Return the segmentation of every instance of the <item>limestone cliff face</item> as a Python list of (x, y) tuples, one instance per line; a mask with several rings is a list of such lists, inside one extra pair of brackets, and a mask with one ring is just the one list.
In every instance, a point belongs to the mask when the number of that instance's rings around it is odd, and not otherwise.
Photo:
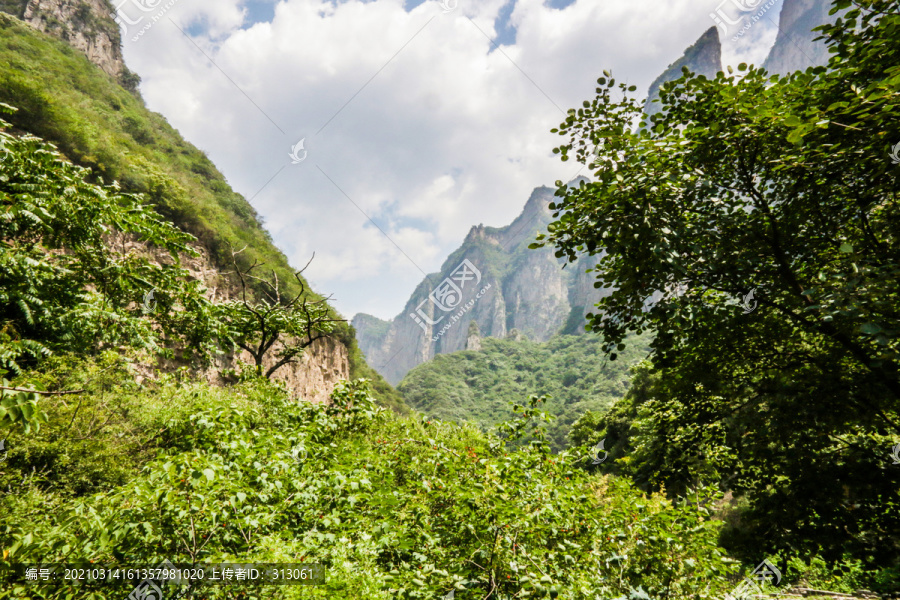
[[(338, 339), (324, 338), (313, 343), (295, 363), (283, 366), (273, 374), (272, 379), (283, 382), (293, 397), (314, 402), (326, 402), (338, 381), (350, 378), (350, 361), (348, 349)], [(239, 361), (252, 364), (252, 359), (248, 351), (219, 355), (211, 366), (205, 367), (187, 364), (179, 360), (162, 360), (158, 363), (141, 365), (138, 369), (141, 379), (155, 376), (155, 370), (170, 372), (186, 366), (192, 374), (214, 385), (224, 385), (223, 371), (237, 369)], [(206, 296), (210, 301), (221, 302), (235, 299), (239, 292), (219, 271), (202, 247), (196, 247), (200, 255), (196, 257), (182, 257), (181, 266), (188, 271), (188, 276), (199, 281), (206, 287)], [(165, 251), (119, 235), (114, 241), (120, 251), (147, 256), (156, 264), (171, 263), (171, 258)], [(264, 361), (264, 369), (274, 365), (274, 355), (281, 347), (277, 343)]]
[(763, 66), (771, 73), (782, 75), (795, 71), (801, 71), (811, 66), (826, 65), (830, 56), (823, 40), (814, 41), (821, 33), (811, 32), (813, 28), (828, 23), (834, 23), (839, 15), (830, 16), (831, 0), (784, 0), (779, 20), (779, 30), (774, 44)]
[(23, 13), (21, 18), (37, 29), (66, 41), (75, 48), (85, 53), (91, 61), (117, 80), (121, 81), (126, 72), (121, 50), (121, 42), (119, 29), (112, 16), (114, 9), (108, 0), (27, 0)]
[(664, 83), (678, 79), (682, 76), (682, 68), (687, 67), (691, 72), (711, 78), (715, 77), (716, 73), (722, 69), (721, 58), (721, 45), (716, 27), (709, 28), (696, 42), (686, 50), (683, 56), (670, 65), (650, 86), (647, 100), (645, 104), (645, 113), (649, 116), (660, 112), (662, 108), (659, 100), (659, 90)]
[[(314, 342), (295, 363), (283, 366), (273, 374), (272, 379), (283, 383), (293, 397), (316, 403), (328, 402), (331, 393), (339, 381), (349, 379), (350, 375), (349, 355), (346, 347), (338, 341), (330, 338), (324, 338)], [(231, 354), (219, 358), (214, 365), (198, 373), (212, 385), (225, 385), (222, 375), (224, 369), (234, 369), (238, 360), (252, 364), (252, 359), (249, 353), (243, 351), (237, 355)], [(269, 368), (275, 361), (271, 353), (263, 360), (263, 368)], [(277, 352), (281, 346), (277, 343), (273, 348), (273, 352)]]
[[(439, 354), (472, 348), (476, 337), (506, 337), (513, 329), (533, 340), (545, 341), (559, 332), (569, 320), (583, 326), (585, 309), (599, 301), (603, 294), (592, 286), (593, 276), (584, 272), (597, 259), (588, 257), (563, 269), (565, 262), (555, 257), (552, 249), (531, 250), (527, 247), (552, 219), (548, 205), (554, 198), (554, 189), (542, 187), (533, 192), (522, 213), (506, 228), (493, 228), (480, 225), (473, 227), (461, 247), (449, 257), (438, 274), (429, 275), (416, 289), (401, 314), (391, 321), (384, 321), (362, 313), (353, 318), (359, 344), (369, 363), (393, 384), (398, 383), (409, 370)], [(474, 339), (470, 331), (478, 331)], [(470, 329), (472, 321), (478, 326)]]

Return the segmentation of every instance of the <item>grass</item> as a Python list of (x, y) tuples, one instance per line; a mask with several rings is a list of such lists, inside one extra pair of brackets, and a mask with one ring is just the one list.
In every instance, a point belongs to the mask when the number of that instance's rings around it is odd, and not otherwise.
[[(117, 181), (125, 192), (142, 194), (161, 214), (197, 238), (221, 273), (231, 269), (231, 249), (246, 248), (238, 258), (242, 267), (257, 261), (274, 270), (289, 294), (300, 291), (286, 256), (277, 248), (254, 208), (239, 194), (233, 191), (223, 176), (203, 152), (184, 140), (162, 115), (147, 110), (142, 101), (66, 43), (37, 31), (12, 16), (0, 13), (0, 101), (19, 108), (17, 113), (6, 118), (19, 130), (37, 135), (55, 144), (73, 162), (92, 169), (93, 176), (107, 182)], [(355, 333), (349, 324), (339, 323), (336, 335), (349, 349), (352, 374), (372, 378), (378, 395), (385, 404), (398, 408), (402, 403), (398, 394), (367, 365), (356, 345)], [(322, 297), (306, 288), (312, 301)]]

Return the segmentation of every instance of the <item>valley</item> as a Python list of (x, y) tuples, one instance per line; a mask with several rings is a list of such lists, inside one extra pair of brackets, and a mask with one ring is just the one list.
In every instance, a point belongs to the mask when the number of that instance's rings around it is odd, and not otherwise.
[[(643, 90), (598, 63), (594, 93), (558, 118), (556, 147), (539, 149), (577, 175), (536, 186), (507, 225), (488, 225), (436, 192), (410, 207), (382, 198), (377, 214), (355, 194), (343, 193), (369, 224), (329, 233), (349, 250), (297, 258), (329, 217), (311, 188), (299, 188), (281, 223), (260, 216), (273, 202), (236, 192), (241, 171), (222, 168), (145, 101), (140, 77), (125, 64), (123, 32), (162, 7), (152, 3), (113, 6), (106, 1), (8, 0), (0, 2), (0, 599), (198, 599), (693, 600), (802, 597), (889, 600), (900, 595), (900, 235), (900, 124), (900, 11), (896, 0), (793, 0), (716, 8), (694, 42)], [(210, 11), (180, 32), (208, 60), (231, 39), (271, 32), (292, 18), (355, 19), (393, 10), (434, 19), (459, 9), (476, 28), (484, 10), (506, 21), (487, 60), (525, 61), (536, 10), (557, 28), (593, 16), (584, 0), (493, 7), (432, 3), (278, 1), (265, 11), (258, 2), (183, 7)], [(382, 236), (417, 269), (452, 227), (428, 229), (423, 210), (466, 222), (432, 274), (419, 268), (410, 287), (384, 280), (377, 247), (362, 261), (354, 252), (365, 235)], [(364, 294), (404, 295), (390, 320), (364, 311), (346, 316), (309, 266), (324, 263), (328, 281), (355, 281)], [(463, 167), (448, 167), (436, 189), (460, 180), (477, 189)], [(725, 60), (753, 43), (761, 66)], [(284, 225), (300, 213), (310, 229), (284, 236)], [(198, 124), (225, 115), (224, 103), (208, 114), (193, 106)], [(264, 162), (235, 140), (237, 162)], [(338, 114), (362, 93), (383, 94), (388, 79), (353, 94)], [(288, 74), (301, 48), (271, 64)], [(428, 96), (436, 124), (450, 103)], [(328, 56), (327, 69), (339, 72), (346, 57)], [(289, 143), (294, 166), (302, 148)]]

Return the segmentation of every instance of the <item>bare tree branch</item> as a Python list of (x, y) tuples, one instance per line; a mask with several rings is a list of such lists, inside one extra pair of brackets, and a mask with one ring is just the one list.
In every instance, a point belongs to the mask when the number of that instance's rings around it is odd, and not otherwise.
[[(236, 257), (240, 253), (232, 251), (232, 262), (241, 287), (240, 310), (246, 311), (248, 321), (232, 316), (233, 322), (237, 329), (227, 334), (235, 345), (247, 351), (253, 359), (257, 374), (269, 378), (281, 367), (296, 362), (296, 358), (307, 348), (318, 340), (331, 335), (331, 324), (346, 320), (330, 317), (327, 302), (330, 297), (312, 301), (307, 298), (307, 288), (302, 276), (313, 260), (315, 253), (302, 269), (293, 273), (299, 287), (299, 292), (288, 299), (283, 296), (283, 283), (273, 268), (270, 277), (255, 276), (252, 271), (263, 265), (255, 261), (248, 267), (242, 269), (237, 263)], [(273, 365), (263, 372), (263, 364), (265, 358), (279, 340), (283, 345)], [(258, 301), (248, 292), (248, 280), (258, 281)]]

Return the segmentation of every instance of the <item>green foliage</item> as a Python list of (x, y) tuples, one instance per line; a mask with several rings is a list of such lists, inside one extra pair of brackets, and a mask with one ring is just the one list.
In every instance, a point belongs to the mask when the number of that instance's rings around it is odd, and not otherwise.
[[(139, 305), (147, 292), (158, 290), (163, 305), (182, 292), (185, 272), (177, 263), (180, 253), (191, 253), (187, 243), (193, 238), (163, 220), (153, 209), (142, 204), (138, 196), (121, 193), (118, 187), (88, 183), (89, 171), (65, 161), (51, 146), (32, 136), (14, 137), (5, 132), (8, 124), (0, 120), (0, 303), (0, 354), (2, 367), (17, 373), (22, 362), (32, 363), (56, 349), (86, 353), (103, 346), (124, 345), (156, 350), (158, 337)], [(114, 236), (129, 236), (168, 251), (173, 264), (156, 265), (149, 258), (121, 249)], [(11, 112), (11, 107), (0, 105), (0, 109)]]
[[(123, 194), (139, 194), (164, 217), (195, 237), (222, 272), (231, 268), (231, 248), (247, 248), (241, 253), (242, 268), (257, 262), (268, 265), (286, 285), (285, 295), (299, 292), (289, 261), (273, 244), (251, 204), (233, 190), (205, 154), (187, 142), (158, 114), (148, 111), (135, 91), (139, 78), (125, 69), (120, 86), (81, 53), (62, 41), (43, 34), (7, 15), (0, 14), (0, 100), (21, 109), (7, 119), (19, 130), (29, 132), (57, 145), (61, 152), (74, 163), (91, 169), (91, 177), (110, 182), (117, 181)], [(397, 405), (398, 394), (349, 346), (352, 371), (364, 372), (376, 382), (377, 394), (385, 403)], [(204, 318), (200, 323), (182, 322), (181, 326), (191, 334), (194, 347), (208, 354), (213, 350), (204, 342), (209, 330)], [(192, 312), (205, 309), (188, 296), (178, 300)], [(334, 333), (343, 340), (349, 338), (349, 325), (337, 322)], [(309, 301), (319, 301), (322, 297), (307, 291)]]
[(380, 405), (390, 409), (398, 414), (405, 415), (410, 414), (410, 409), (400, 392), (392, 386), (366, 362), (362, 352), (357, 343), (355, 329), (351, 325), (347, 331), (346, 341), (339, 337), (342, 330), (338, 330), (336, 335), (348, 349), (350, 362), (350, 380), (369, 379), (373, 394), (377, 399)]
[[(652, 331), (652, 365), (657, 376), (643, 405), (625, 408), (634, 414), (632, 468), (673, 493), (712, 479), (748, 499), (743, 552), (749, 554), (779, 550), (802, 556), (818, 554), (831, 563), (848, 556), (864, 561), (867, 569), (900, 565), (900, 470), (890, 464), (889, 450), (900, 434), (900, 285), (897, 193), (900, 170), (889, 158), (889, 149), (900, 140), (900, 69), (894, 59), (900, 52), (900, 18), (895, 1), (867, 0), (853, 3), (841, 0), (834, 7), (848, 10), (826, 31), (833, 54), (830, 66), (778, 78), (745, 64), (711, 79), (687, 76), (662, 88), (664, 111), (634, 132), (642, 107), (623, 84), (613, 100), (616, 82), (608, 76), (598, 79), (597, 97), (570, 111), (558, 132), (571, 138), (555, 152), (591, 165), (596, 181), (570, 190), (559, 181), (555, 220), (537, 245), (551, 243), (572, 262), (582, 254), (605, 252), (597, 266), (597, 286), (614, 288), (591, 318), (592, 329), (601, 333), (613, 357), (632, 332)], [(752, 311), (737, 306), (754, 291)]]
[(572, 425), (570, 436), (573, 444), (592, 446), (604, 440), (604, 449), (609, 455), (603, 466), (604, 472), (629, 475), (637, 484), (646, 485), (650, 474), (631, 469), (632, 464), (643, 464), (641, 457), (636, 451), (634, 440), (644, 405), (649, 399), (649, 390), (658, 379), (658, 375), (652, 374), (650, 362), (644, 361), (633, 366), (631, 370), (632, 376), (631, 385), (624, 397), (603, 413), (588, 411)]
[(628, 367), (647, 353), (638, 339), (624, 354), (621, 361), (613, 362), (602, 356), (600, 338), (592, 335), (557, 336), (545, 343), (537, 343), (524, 339), (483, 338), (480, 351), (463, 351), (435, 356), (434, 360), (418, 366), (409, 372), (398, 387), (408, 405), (428, 415), (447, 420), (470, 421), (488, 427), (512, 416), (507, 406), (533, 394), (548, 396), (546, 410), (557, 417), (548, 433), (553, 449), (559, 450), (567, 446), (570, 425), (587, 411), (603, 412), (624, 395), (628, 387)]
[(46, 416), (40, 409), (38, 405), (38, 395), (33, 392), (16, 390), (6, 378), (0, 378), (1, 389), (0, 390), (0, 427), (0, 431), (10, 426), (21, 425), (26, 433), (30, 433), (32, 425), (39, 431), (41, 420), (46, 420)]
[(4, 12), (12, 15), (18, 18), (22, 17), (27, 6), (27, 0), (0, 0), (0, 12)]
[(816, 557), (807, 562), (794, 558), (787, 561), (787, 581), (796, 586), (822, 590), (828, 590), (843, 593), (852, 594), (870, 584), (869, 580), (860, 561), (851, 559), (843, 560), (833, 565), (828, 564), (820, 558)]
[[(62, 406), (36, 439), (13, 435), (9, 460), (0, 465), (4, 494), (0, 494), (0, 552), (13, 562), (93, 560), (100, 564), (203, 561), (318, 562), (329, 568), (325, 586), (263, 590), (249, 597), (332, 598), (436, 598), (454, 589), (458, 599), (519, 598), (608, 599), (641, 587), (652, 598), (720, 598), (734, 567), (714, 545), (718, 524), (694, 501), (672, 505), (661, 495), (644, 496), (623, 480), (599, 476), (578, 467), (586, 457), (568, 451), (554, 456), (540, 439), (516, 451), (505, 444), (537, 433), (532, 420), (543, 417), (537, 398), (518, 410), (518, 420), (500, 427), (502, 437), (489, 438), (471, 426), (394, 417), (374, 404), (364, 381), (338, 386), (329, 405), (297, 404), (265, 379), (222, 390), (173, 380), (150, 388), (116, 387), (122, 363), (86, 365), (83, 383), (91, 388), (80, 411)], [(118, 454), (118, 470), (90, 490), (66, 474), (91, 472)], [(65, 598), (72, 588), (32, 586), (27, 594), (34, 598)], [(24, 592), (1, 570), (0, 598), (17, 598)], [(80, 376), (73, 364), (58, 366), (44, 381)], [(131, 590), (124, 587), (98, 589), (94, 598), (121, 598)], [(227, 597), (221, 588), (204, 588), (202, 598)]]

